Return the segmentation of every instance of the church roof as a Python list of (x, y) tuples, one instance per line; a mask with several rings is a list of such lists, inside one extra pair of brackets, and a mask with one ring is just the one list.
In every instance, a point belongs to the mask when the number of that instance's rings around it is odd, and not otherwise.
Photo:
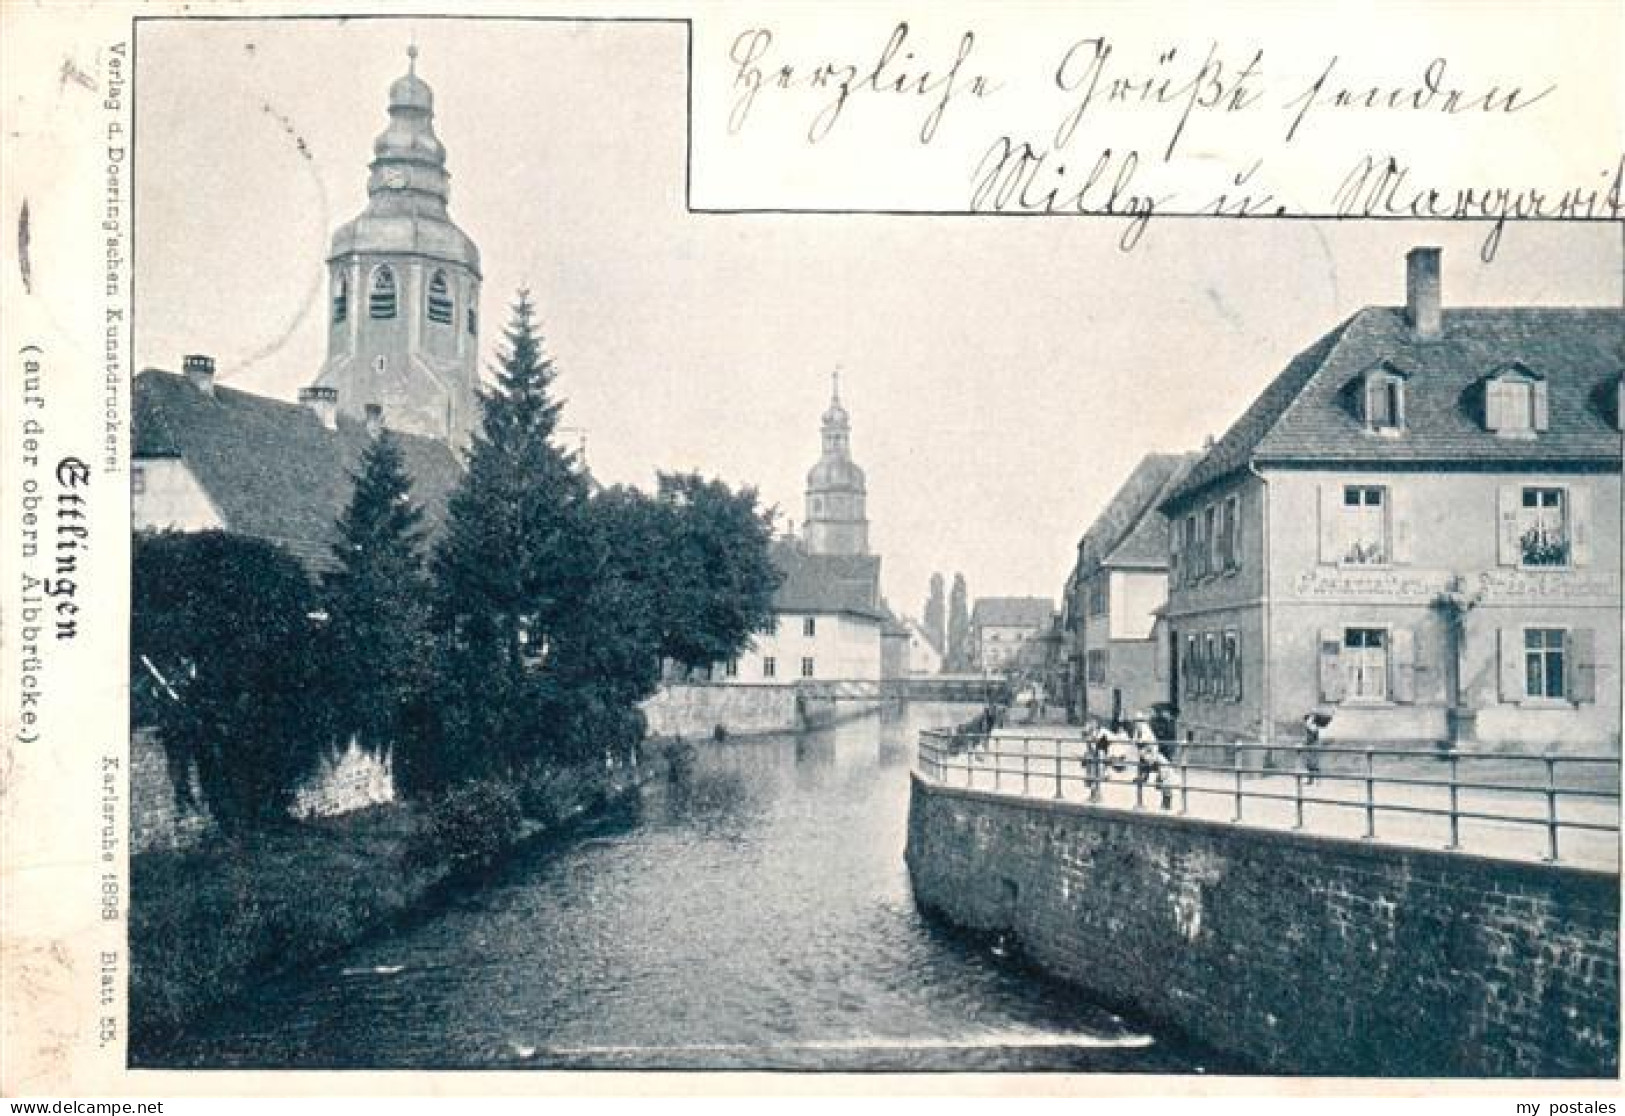
[(879, 591), (880, 557), (873, 555), (829, 555), (808, 553), (800, 540), (779, 540), (773, 547), (772, 560), (785, 577), (774, 597), (774, 609), (779, 612), (824, 613), (845, 613), (881, 622), (888, 615), (881, 605)]
[(410, 71), (392, 84), (389, 95), (389, 123), (376, 139), (368, 186), (369, 203), (360, 215), (338, 227), (332, 237), (329, 260), (353, 254), (411, 254), (462, 265), (480, 275), (480, 259), (477, 246), (451, 219), (447, 210), (449, 187), (445, 148), (433, 130), (433, 91), (415, 72), (416, 49), (412, 49)]
[[(180, 458), (223, 516), (227, 531), (265, 539), (288, 550), (315, 572), (331, 569), (336, 520), (349, 500), (361, 456), (370, 439), (364, 423), (340, 415), (336, 431), (325, 428), (309, 408), (215, 384), (211, 397), (179, 374), (149, 367), (135, 378), (133, 392), (134, 458)], [(424, 528), (431, 542), (444, 525), (447, 496), (461, 478), (462, 468), (450, 447), (437, 440), (392, 431), (413, 484), (412, 497), (424, 508)]]
[(807, 477), (807, 487), (810, 492), (847, 491), (862, 493), (866, 491), (866, 478), (863, 470), (849, 458), (827, 456), (820, 459), (809, 471)]

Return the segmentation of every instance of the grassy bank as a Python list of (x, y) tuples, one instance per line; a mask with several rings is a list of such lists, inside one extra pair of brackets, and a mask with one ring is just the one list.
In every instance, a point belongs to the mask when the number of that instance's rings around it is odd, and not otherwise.
[(448, 803), (384, 805), (336, 818), (294, 823), (208, 840), (193, 850), (139, 854), (131, 862), (129, 1025), (132, 1063), (137, 1064), (182, 1033), (204, 1012), (237, 998), (267, 978), (327, 957), (415, 908), (438, 886), (489, 867), (519, 843), (558, 833), (636, 788), (633, 774), (573, 770), (522, 789), (483, 787)]

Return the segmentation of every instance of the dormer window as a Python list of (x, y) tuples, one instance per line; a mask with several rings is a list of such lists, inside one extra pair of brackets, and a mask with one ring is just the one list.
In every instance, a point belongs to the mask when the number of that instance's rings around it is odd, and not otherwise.
[(1360, 388), (1360, 417), (1367, 429), (1374, 432), (1391, 434), (1401, 431), (1405, 425), (1405, 381), (1410, 377), (1408, 373), (1387, 360), (1369, 369), (1363, 376)]
[(1485, 429), (1504, 437), (1515, 438), (1531, 438), (1547, 428), (1548, 418), (1547, 384), (1544, 376), (1520, 362), (1515, 362), (1499, 369), (1487, 378), (1484, 385)]
[(369, 297), (369, 316), (374, 319), (390, 319), (396, 317), (397, 303), (397, 291), (395, 278), (392, 270), (388, 266), (377, 268), (373, 275), (372, 285)]

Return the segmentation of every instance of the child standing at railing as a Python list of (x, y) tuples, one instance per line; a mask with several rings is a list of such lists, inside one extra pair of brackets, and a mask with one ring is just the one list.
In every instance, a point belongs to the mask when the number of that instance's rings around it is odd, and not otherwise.
[(1135, 782), (1142, 785), (1151, 780), (1159, 791), (1161, 808), (1169, 811), (1172, 807), (1174, 777), (1171, 764), (1150, 727), (1149, 722), (1142, 714), (1137, 714), (1134, 722), (1132, 738), (1137, 750), (1138, 769)]
[(1330, 723), (1332, 716), (1330, 712), (1310, 711), (1304, 718), (1303, 766), (1307, 776), (1306, 783), (1313, 784), (1316, 780), (1320, 771), (1320, 758), (1319, 747), (1321, 732)]

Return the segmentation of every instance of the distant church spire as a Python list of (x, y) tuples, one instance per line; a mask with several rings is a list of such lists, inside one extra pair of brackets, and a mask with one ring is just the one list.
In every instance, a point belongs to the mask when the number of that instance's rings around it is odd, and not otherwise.
[(448, 215), (450, 187), (445, 148), (434, 131), (433, 90), (415, 71), (419, 52), (415, 39), (407, 46), (408, 70), (388, 87), (388, 123), (374, 142), (364, 212), (334, 231), (327, 261), (331, 294), (327, 360), (312, 387), (337, 391), (338, 414), (361, 419), (369, 404), (381, 405), (385, 423), (394, 429), (439, 438), (457, 447), (466, 444), (478, 415), (478, 353), (481, 270), (478, 248)]
[(850, 417), (840, 398), (840, 370), (838, 365), (832, 375), (832, 393), (830, 403), (822, 418), (822, 456), (808, 473), (803, 531), (808, 552), (818, 554), (861, 555), (868, 553), (865, 476), (862, 470), (850, 457)]

